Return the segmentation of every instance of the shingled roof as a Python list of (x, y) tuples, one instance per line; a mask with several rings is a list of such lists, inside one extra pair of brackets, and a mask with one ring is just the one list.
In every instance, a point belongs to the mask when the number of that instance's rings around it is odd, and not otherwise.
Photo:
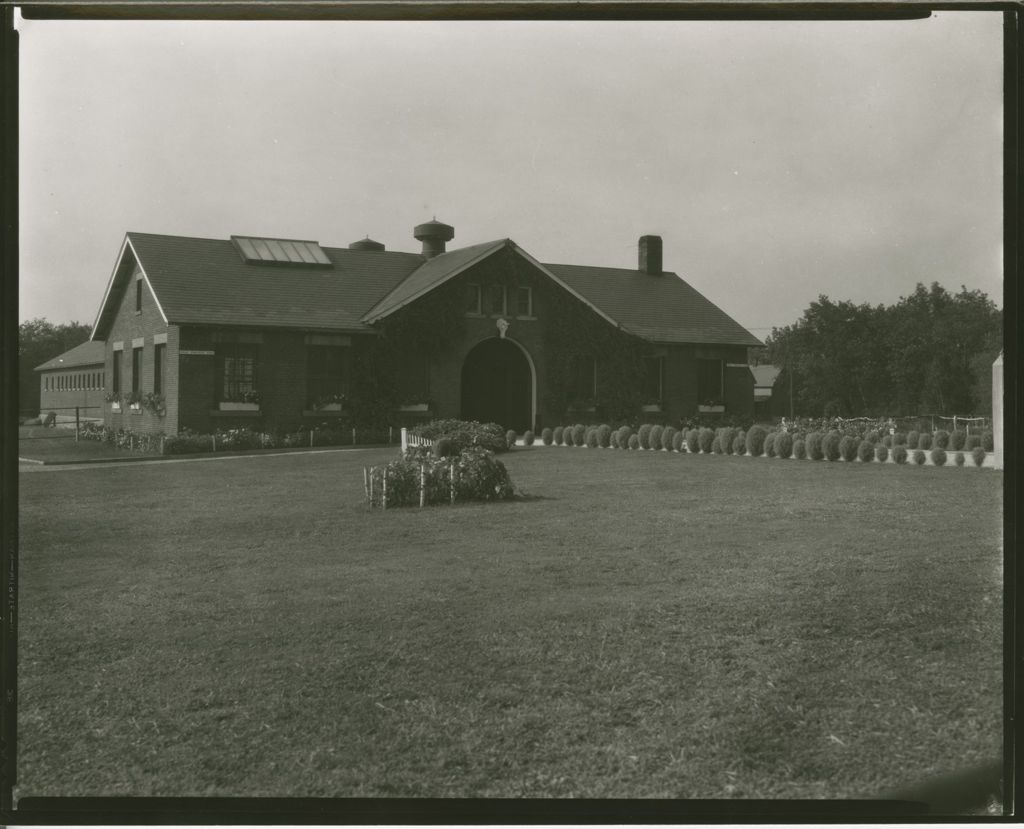
[(507, 246), (608, 320), (629, 332), (652, 342), (760, 346), (760, 341), (681, 278), (671, 272), (653, 275), (636, 270), (540, 263), (507, 238), (461, 248), (428, 258), (421, 254), (322, 247), (332, 266), (314, 270), (281, 264), (262, 266), (246, 265), (231, 241), (129, 232), (94, 327), (93, 340), (103, 339), (117, 309), (111, 298), (119, 296), (131, 277), (131, 259), (124, 252), (133, 251), (168, 323), (290, 328), (346, 332), (366, 332), (376, 322)]
[(103, 364), (105, 357), (105, 343), (96, 341), (87, 341), (35, 367), (36, 371), (73, 368), (90, 365)]

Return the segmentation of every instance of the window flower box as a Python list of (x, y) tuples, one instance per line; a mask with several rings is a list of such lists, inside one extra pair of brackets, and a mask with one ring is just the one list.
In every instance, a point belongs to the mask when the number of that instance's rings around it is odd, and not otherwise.
[(111, 401), (110, 403), (112, 412), (121, 412), (121, 405), (119, 401)]
[(701, 413), (724, 413), (725, 409), (725, 405), (699, 405), (697, 410)]
[(399, 406), (399, 411), (406, 412), (425, 412), (429, 411), (429, 403), (424, 402), (422, 403), (417, 403), (403, 404)]
[(219, 403), (219, 410), (223, 412), (237, 411), (242, 412), (258, 412), (260, 409), (260, 404), (256, 402), (223, 401)]
[(343, 405), (341, 402), (332, 402), (329, 403), (318, 405), (314, 407), (314, 412), (341, 412)]
[(661, 405), (657, 403), (652, 403), (650, 404), (646, 404), (642, 406), (642, 411), (646, 413), (660, 413), (662, 410)]

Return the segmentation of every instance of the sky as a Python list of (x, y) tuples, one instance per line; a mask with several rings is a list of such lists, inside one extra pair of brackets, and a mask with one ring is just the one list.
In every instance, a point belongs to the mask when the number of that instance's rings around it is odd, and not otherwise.
[(1002, 22), (998, 12), (941, 12), (921, 21), (657, 21), (341, 22), (53, 21), (20, 19), (20, 319), (93, 322), (126, 231), (227, 239), (231, 234), (306, 239), (341, 247), (368, 235), (393, 250), (420, 251), (412, 227), (436, 216), (456, 229), (448, 249), (508, 237), (542, 262), (636, 268), (638, 237), (649, 233), (664, 237), (664, 263), (763, 340), (774, 326), (790, 325), (819, 296), (889, 305), (922, 283), (982, 290), (1002, 306)]

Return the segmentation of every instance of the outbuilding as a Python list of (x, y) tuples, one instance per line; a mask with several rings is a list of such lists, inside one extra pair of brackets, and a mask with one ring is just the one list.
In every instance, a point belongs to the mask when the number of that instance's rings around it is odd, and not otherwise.
[(102, 421), (104, 416), (105, 344), (101, 341), (87, 341), (43, 363), (34, 369), (39, 374), (40, 392), (40, 416), (45, 417), (52, 411), (58, 423), (76, 422), (76, 415), (80, 421)]

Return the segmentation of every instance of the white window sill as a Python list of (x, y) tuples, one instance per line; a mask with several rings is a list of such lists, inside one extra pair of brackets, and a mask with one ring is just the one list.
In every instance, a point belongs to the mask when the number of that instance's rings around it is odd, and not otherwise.
[(258, 412), (260, 409), (260, 403), (233, 402), (220, 402), (217, 409), (222, 412)]

